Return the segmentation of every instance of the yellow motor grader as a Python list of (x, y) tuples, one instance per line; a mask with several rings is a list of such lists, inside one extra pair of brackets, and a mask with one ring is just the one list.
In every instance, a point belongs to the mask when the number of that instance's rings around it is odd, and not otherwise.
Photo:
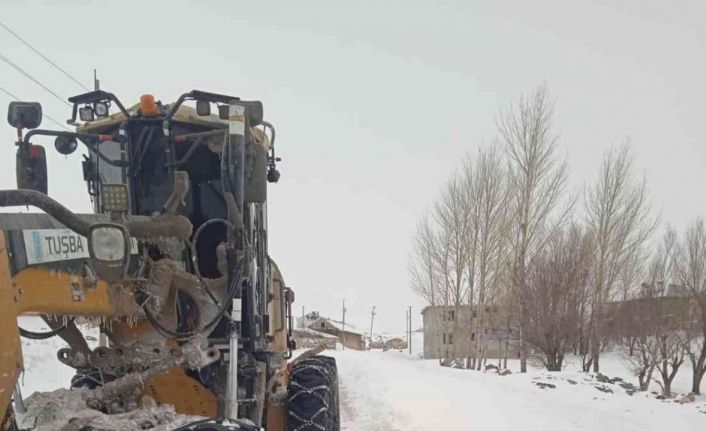
[[(295, 346), (291, 336), (293, 293), (268, 253), (267, 187), (278, 180), (274, 126), (263, 119), (262, 102), (195, 90), (181, 95), (175, 103), (163, 104), (147, 93), (127, 109), (114, 94), (99, 89), (67, 99), (73, 107), (69, 123), (76, 131), (41, 129), (42, 106), (35, 102), (10, 102), (7, 122), (17, 130), (16, 190), (0, 190), (0, 207), (34, 206), (44, 213), (0, 214), (0, 431), (34, 428), (88, 430), (170, 428), (163, 418), (149, 417), (165, 406), (180, 420), (178, 430), (264, 429), (268, 431), (331, 431), (340, 429), (336, 361), (312, 351), (290, 360)], [(60, 336), (67, 344), (57, 352), (56, 360), (77, 370), (63, 395), (66, 406), (80, 406), (75, 414), (68, 407), (48, 418), (34, 415), (27, 420), (12, 405), (22, 401), (16, 385), (23, 369), (20, 337), (37, 340)], [(88, 149), (80, 164), (94, 214), (76, 214), (48, 196), (49, 180), (45, 147), (37, 144), (37, 137), (53, 137), (55, 150), (64, 155), (73, 154), (81, 144)], [(40, 315), (51, 329), (45, 332), (33, 332), (18, 325), (18, 315)], [(81, 329), (88, 324), (98, 325), (104, 343), (91, 349)]]

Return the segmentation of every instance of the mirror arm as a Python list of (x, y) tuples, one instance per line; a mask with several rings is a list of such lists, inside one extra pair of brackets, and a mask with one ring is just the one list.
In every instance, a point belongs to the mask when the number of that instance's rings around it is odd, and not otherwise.
[(56, 131), (40, 129), (33, 129), (26, 134), (22, 143), (28, 148), (30, 143), (30, 139), (34, 136), (72, 137), (77, 139), (91, 151), (95, 153), (99, 158), (109, 165), (117, 167), (128, 167), (130, 162), (121, 160), (113, 160), (104, 155), (93, 142), (100, 142), (101, 140), (100, 135), (60, 131)]

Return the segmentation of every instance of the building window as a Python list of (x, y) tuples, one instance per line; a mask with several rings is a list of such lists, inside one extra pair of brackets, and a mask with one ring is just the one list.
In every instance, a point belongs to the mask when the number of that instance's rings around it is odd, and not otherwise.
[(453, 334), (442, 333), (442, 341), (444, 345), (452, 345), (453, 343)]
[(455, 321), (455, 310), (444, 310), (443, 315), (443, 320), (452, 322)]
[(471, 341), (474, 341), (475, 339), (475, 333), (472, 333), (471, 336)]
[(321, 326), (322, 329), (325, 329), (326, 325), (325, 326), (325, 322), (321, 322), (320, 326)]

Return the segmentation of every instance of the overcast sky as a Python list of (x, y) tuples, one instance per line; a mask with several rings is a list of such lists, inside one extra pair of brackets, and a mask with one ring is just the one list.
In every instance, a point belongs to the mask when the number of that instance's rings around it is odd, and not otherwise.
[[(309, 1), (61, 1), (30, 1), (0, 0), (0, 19), (90, 87), (93, 68), (97, 68), (103, 89), (116, 93), (126, 105), (137, 101), (141, 93), (151, 93), (167, 103), (191, 88), (227, 93), (264, 101), (266, 119), (275, 124), (282, 179), (270, 192), (271, 251), (297, 295), (296, 312), (315, 309), (326, 315), (340, 316), (341, 300), (346, 299), (349, 320), (367, 331), (371, 306), (377, 305), (376, 328), (387, 331), (404, 331), (405, 306), (414, 306), (415, 327), (421, 325), (421, 302), (409, 291), (406, 264), (414, 225), (465, 154), (493, 137), (497, 112), (545, 81), (556, 98), (556, 125), (571, 166), (571, 185), (577, 192), (596, 174), (602, 151), (629, 136), (640, 168), (647, 175), (656, 212), (680, 229), (695, 215), (706, 215), (706, 112), (705, 2), (602, 1), (586, 2), (548, 1), (517, 2)], [(50, 195), (77, 211), (91, 211), (81, 176), (80, 154), (62, 157), (49, 146)], [(83, 91), (0, 28), (0, 53), (15, 61), (64, 98)], [(70, 109), (5, 64), (0, 62), (0, 85), (23, 99), (41, 101), (47, 114), (63, 122)], [(15, 188), (13, 131), (4, 121), (8, 97), (0, 91), (1, 136), (5, 137), (0, 150), (0, 188)], [(46, 118), (43, 127), (54, 127)]]

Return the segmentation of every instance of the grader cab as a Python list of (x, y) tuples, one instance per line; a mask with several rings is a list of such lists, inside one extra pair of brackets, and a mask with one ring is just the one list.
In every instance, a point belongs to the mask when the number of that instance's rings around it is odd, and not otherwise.
[[(170, 421), (154, 416), (167, 405), (180, 426), (192, 430), (263, 429), (270, 431), (339, 430), (338, 393), (335, 361), (312, 350), (291, 361), (294, 344), (290, 337), (294, 296), (267, 250), (267, 184), (279, 181), (273, 125), (264, 120), (262, 102), (192, 90), (166, 105), (145, 94), (136, 105), (126, 108), (113, 93), (97, 90), (68, 99), (73, 106), (69, 123), (76, 131), (40, 129), (43, 111), (38, 103), (11, 102), (7, 120), (17, 131), (17, 190), (0, 190), (0, 206), (34, 206), (44, 213), (0, 214), (0, 426), (3, 431), (53, 425), (58, 429), (110, 429), (112, 417), (116, 429), (126, 429), (125, 422), (143, 430)], [(77, 371), (62, 396), (83, 409), (80, 414), (65, 410), (61, 419), (75, 428), (62, 428), (57, 418), (15, 414), (12, 401), (18, 402), (17, 381), (23, 367), (20, 337), (39, 339), (60, 336), (68, 345), (57, 352), (57, 360)], [(94, 214), (76, 214), (48, 196), (52, 188), (59, 186), (61, 173), (48, 174), (46, 150), (34, 141), (39, 137), (53, 137), (55, 150), (68, 157), (82, 145), (89, 151), (80, 164)], [(52, 329), (38, 334), (18, 326), (17, 316), (39, 314)], [(108, 342), (91, 350), (80, 328), (95, 324)]]

